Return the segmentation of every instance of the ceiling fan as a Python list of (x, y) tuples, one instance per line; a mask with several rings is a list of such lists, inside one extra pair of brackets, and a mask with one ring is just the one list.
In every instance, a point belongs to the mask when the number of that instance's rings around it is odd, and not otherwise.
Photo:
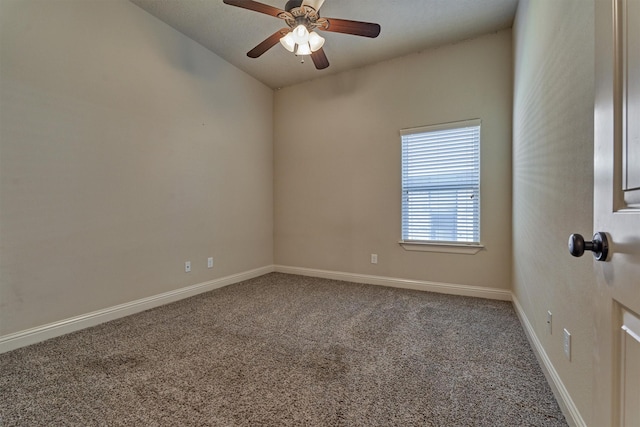
[(324, 39), (315, 30), (327, 31), (373, 38), (378, 36), (381, 28), (379, 24), (333, 18), (320, 17), (319, 10), (325, 0), (288, 0), (284, 10), (252, 0), (222, 0), (226, 4), (270, 15), (284, 20), (288, 27), (277, 31), (247, 53), (250, 58), (257, 58), (279, 42), (289, 51), (298, 56), (310, 55), (315, 67), (320, 70), (328, 67), (329, 63), (323, 49)]

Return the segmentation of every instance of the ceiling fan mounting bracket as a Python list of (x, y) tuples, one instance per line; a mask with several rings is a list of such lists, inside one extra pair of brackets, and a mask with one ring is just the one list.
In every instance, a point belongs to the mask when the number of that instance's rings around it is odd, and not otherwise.
[(292, 9), (301, 7), (303, 0), (288, 0), (286, 4), (284, 9), (288, 12), (290, 12)]

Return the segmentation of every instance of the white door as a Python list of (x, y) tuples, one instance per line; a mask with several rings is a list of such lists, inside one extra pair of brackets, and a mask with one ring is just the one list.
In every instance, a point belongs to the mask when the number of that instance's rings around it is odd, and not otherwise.
[(594, 348), (595, 383), (594, 426), (629, 426), (640, 427), (640, 0), (595, 0), (595, 23), (596, 27), (595, 66), (594, 232), (605, 232), (611, 246), (606, 260), (593, 262), (598, 284), (597, 315), (595, 320), (596, 342)]

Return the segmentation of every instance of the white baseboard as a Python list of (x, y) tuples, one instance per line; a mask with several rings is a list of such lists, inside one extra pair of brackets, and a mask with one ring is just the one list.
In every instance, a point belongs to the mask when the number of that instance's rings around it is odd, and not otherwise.
[(433, 282), (378, 276), (314, 269), (279, 265), (275, 265), (275, 271), (277, 272), (322, 278), (368, 284), (433, 292), (482, 298), (507, 301), (511, 301), (511, 291), (502, 289)]
[(540, 363), (544, 373), (565, 416), (569, 425), (579, 427), (587, 427), (587, 426), (564, 384), (545, 351), (523, 309), (515, 295), (514, 294), (512, 299), (515, 309), (531, 345)]
[(263, 275), (274, 271), (274, 266), (270, 265), (179, 289), (130, 302), (92, 312), (0, 337), (0, 353), (2, 353), (76, 331), (163, 305), (226, 286)]

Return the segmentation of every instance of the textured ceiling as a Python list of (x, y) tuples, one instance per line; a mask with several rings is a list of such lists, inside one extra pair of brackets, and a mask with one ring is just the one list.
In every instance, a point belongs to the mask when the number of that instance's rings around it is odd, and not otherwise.
[[(433, 47), (448, 44), (511, 27), (517, 7), (518, 0), (326, 0), (320, 11), (321, 16), (377, 23), (381, 25), (381, 34), (374, 39), (336, 33), (320, 32), (326, 40), (324, 49), (331, 66), (324, 70), (316, 70), (309, 57), (301, 64), (300, 59), (278, 44), (257, 59), (247, 58), (246, 53), (277, 30), (286, 26), (284, 21), (271, 16), (224, 4), (222, 0), (130, 0), (135, 4), (273, 89), (282, 87), (424, 50)], [(264, 0), (260, 2), (282, 9), (287, 0)]]

